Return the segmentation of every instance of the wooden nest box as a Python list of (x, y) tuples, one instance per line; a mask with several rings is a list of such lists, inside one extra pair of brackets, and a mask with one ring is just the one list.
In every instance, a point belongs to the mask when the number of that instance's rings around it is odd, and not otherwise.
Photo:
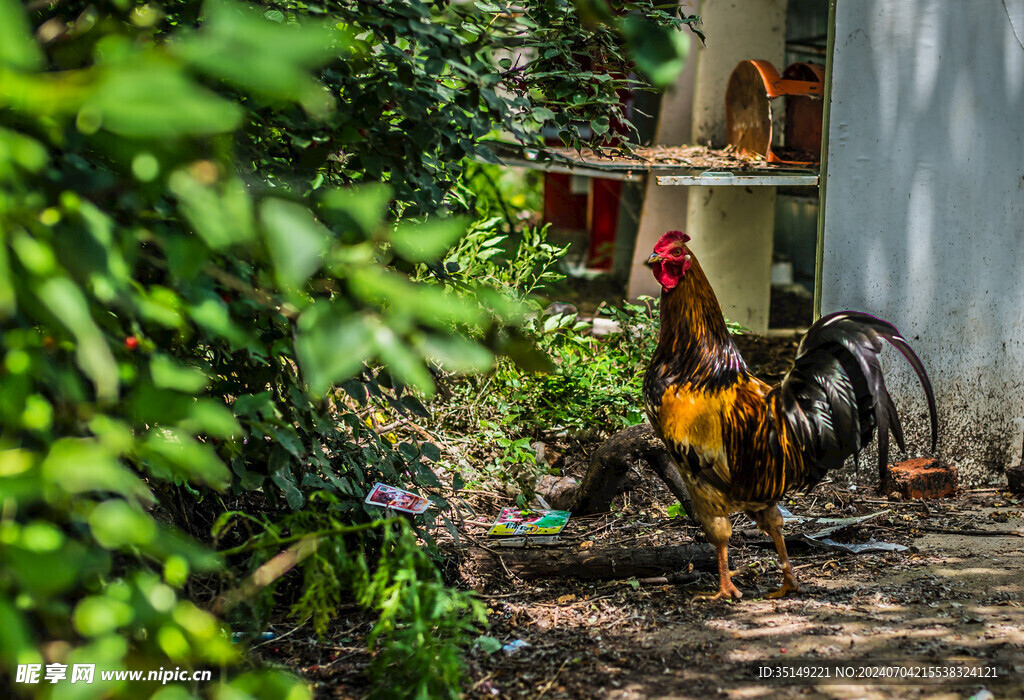
[[(759, 60), (746, 60), (739, 63), (730, 76), (726, 91), (726, 126), (728, 143), (736, 147), (741, 154), (762, 156), (770, 163), (807, 166), (817, 164), (820, 160), (822, 125), (824, 66), (811, 63), (795, 63), (786, 68), (781, 77), (770, 62)], [(773, 101), (777, 98), (785, 98), (785, 123), (783, 144), (778, 144), (773, 131)]]

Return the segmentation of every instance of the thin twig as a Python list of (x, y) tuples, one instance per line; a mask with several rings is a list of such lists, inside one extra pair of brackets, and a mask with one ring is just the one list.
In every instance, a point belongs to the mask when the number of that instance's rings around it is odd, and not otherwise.
[(823, 567), (831, 563), (837, 563), (838, 565), (838, 560), (834, 558), (831, 558), (824, 562), (820, 562), (816, 561), (807, 563), (792, 567), (793, 570), (797, 570), (807, 568), (814, 566), (819, 566)]
[(492, 527), (493, 523), (471, 520), (461, 520), (460, 524), (472, 525), (474, 526), (488, 528)]
[(498, 493), (498, 492), (482, 490), (468, 489), (463, 488), (458, 490), (457, 493), (468, 493), (494, 497), (501, 499), (510, 500), (509, 496)]
[(34, 12), (49, 7), (51, 9), (55, 9), (60, 5), (62, 0), (34, 0), (26, 5), (26, 10), (29, 12)]
[(276, 642), (294, 633), (306, 625), (309, 621), (308, 619), (294, 628), (285, 633), (263, 641), (252, 646), (251, 649), (254, 649), (272, 642)]
[(1024, 537), (1024, 532), (974, 529), (967, 528), (963, 529), (934, 527), (930, 526), (915, 526), (915, 528), (921, 531), (942, 534), (946, 534), (970, 536), (991, 536), (998, 537), (1002, 536), (1013, 537)]
[(316, 539), (333, 535), (350, 534), (398, 522), (403, 519), (399, 517), (375, 520), (371, 522), (348, 526), (341, 526), (310, 533), (302, 533), (288, 537), (261, 542), (243, 544), (220, 552), (221, 556), (228, 556), (245, 552), (281, 546), (306, 539)]
[(533, 603), (533, 605), (540, 607), (563, 608), (570, 608), (591, 603), (613, 597), (618, 593), (616, 592), (593, 597), (565, 604), (549, 603)]
[(219, 616), (241, 602), (252, 598), (268, 585), (285, 574), (317, 550), (319, 538), (307, 536), (291, 547), (275, 556), (255, 570), (250, 577), (239, 586), (224, 593), (213, 604), (212, 611)]
[(470, 688), (470, 692), (475, 690), (494, 676), (496, 672), (490, 672), (478, 681)]
[(512, 573), (506, 566), (500, 553), (494, 549), (481, 543), (475, 538), (467, 533), (463, 533), (472, 543), (491, 554), (498, 562), (510, 579), (522, 580), (520, 577)]
[(569, 661), (568, 657), (563, 660), (562, 664), (540, 692), (537, 697), (543, 697), (547, 692), (553, 685), (556, 680)]
[(203, 266), (203, 272), (227, 287), (250, 298), (265, 307), (269, 307), (291, 320), (297, 319), (299, 315), (299, 310), (287, 302), (278, 302), (271, 294), (250, 285), (238, 277), (209, 262)]

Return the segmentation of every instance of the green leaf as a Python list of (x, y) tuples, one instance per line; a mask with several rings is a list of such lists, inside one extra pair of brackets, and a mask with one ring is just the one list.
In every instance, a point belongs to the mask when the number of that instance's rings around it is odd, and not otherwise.
[(182, 235), (173, 236), (167, 235), (162, 238), (170, 270), (181, 281), (191, 280), (197, 275), (209, 258), (210, 251), (201, 240), (194, 236)]
[(8, 251), (3, 228), (0, 226), (0, 319), (6, 319), (13, 315), (17, 309), (17, 300), (10, 269), (8, 257)]
[(269, 431), (270, 435), (280, 446), (284, 448), (293, 456), (297, 458), (303, 458), (306, 453), (301, 440), (294, 428), (290, 426), (283, 428), (270, 427)]
[(206, 20), (200, 31), (173, 43), (173, 50), (200, 71), (244, 90), (271, 98), (302, 103), (309, 111), (318, 114), (325, 112), (331, 104), (329, 95), (319, 87), (308, 70), (323, 65), (337, 55), (337, 49), (346, 39), (344, 34), (323, 24), (310, 22), (282, 24), (267, 19), (250, 5), (224, 0), (210, 0), (204, 4)]
[(380, 326), (374, 335), (375, 346), (380, 359), (397, 378), (407, 385), (415, 386), (428, 395), (432, 395), (434, 390), (434, 380), (424, 365), (423, 360), (409, 350), (397, 336), (388, 327)]
[(76, 341), (76, 361), (84, 373), (92, 380), (96, 390), (97, 398), (104, 401), (114, 400), (117, 395), (119, 381), (116, 363), (104, 336), (92, 318), (87, 300), (77, 285), (67, 278), (59, 277), (47, 280), (39, 286), (37, 294), (53, 315), (71, 331)]
[(212, 335), (222, 337), (230, 343), (233, 350), (238, 350), (253, 342), (241, 326), (234, 322), (227, 306), (221, 299), (211, 292), (195, 304), (189, 307), (189, 313), (197, 325)]
[(407, 395), (402, 398), (400, 402), (403, 408), (421, 417), (430, 419), (431, 415), (423, 405), (418, 398), (412, 395)]
[(556, 116), (554, 111), (545, 107), (537, 107), (533, 109), (533, 117), (538, 121), (542, 123), (550, 121), (554, 121)]
[(18, 658), (26, 653), (29, 649), (34, 647), (33, 638), (26, 624), (27, 618), (22, 615), (5, 595), (0, 594), (0, 648), (5, 650), (6, 658)]
[[(194, 167), (192, 172), (180, 169), (171, 174), (168, 181), (169, 188), (178, 198), (182, 212), (208, 246), (216, 251), (235, 244), (247, 242), (255, 237), (255, 229), (251, 201), (245, 187), (239, 179), (231, 176), (222, 182), (217, 181), (216, 165), (206, 160), (203, 165)], [(202, 183), (196, 176), (204, 177)]]
[(435, 219), (422, 223), (408, 223), (399, 225), (392, 234), (391, 239), (396, 253), (405, 259), (414, 262), (429, 262), (439, 260), (461, 236), (466, 230), (466, 220), (459, 218), (451, 219)]
[(284, 287), (299, 289), (320, 266), (321, 258), (329, 243), (331, 236), (330, 231), (317, 221), (306, 207), (297, 203), (271, 198), (260, 204), (260, 215), (266, 237), (266, 242), (274, 263), (278, 279)]
[(533, 342), (518, 332), (510, 331), (498, 337), (495, 348), (496, 352), (509, 358), (520, 368), (529, 372), (550, 372), (554, 370), (554, 365), (547, 353), (538, 348)]
[(255, 472), (247, 472), (240, 477), (240, 485), (245, 490), (253, 490), (263, 487), (266, 476)]
[(101, 127), (116, 134), (132, 138), (162, 139), (183, 136), (203, 136), (234, 131), (242, 123), (242, 108), (189, 79), (181, 69), (169, 62), (133, 55), (127, 60), (106, 66), (95, 88), (79, 112), (79, 125), (89, 123), (88, 130), (93, 131)]
[(636, 14), (631, 14), (619, 19), (619, 27), (623, 36), (630, 42), (633, 56), (637, 66), (650, 80), (657, 87), (666, 87), (672, 83), (680, 71), (684, 68), (689, 48), (690, 38), (674, 27), (663, 27), (646, 17)]
[(152, 462), (151, 466), (157, 470), (168, 470), (170, 474), (181, 474), (219, 489), (226, 487), (230, 478), (229, 471), (210, 446), (197, 440), (182, 430), (171, 428), (159, 428), (150, 430), (140, 451), (145, 460)]
[(64, 533), (51, 523), (37, 520), (28, 523), (22, 528), (19, 544), (25, 550), (39, 553), (56, 551), (61, 548), (65, 541)]
[(274, 406), (272, 393), (269, 390), (255, 394), (249, 394), (238, 396), (235, 401), (232, 407), (236, 415), (249, 417), (262, 420), (266, 420), (276, 416), (276, 410)]
[(91, 576), (103, 575), (109, 559), (101, 551), (94, 548), (87, 548), (78, 540), (68, 540), (60, 550), (42, 552), (30, 551), (11, 545), (5, 545), (3, 553), (3, 566), (5, 573), (13, 574), (20, 581), (16, 588), (31, 592), (33, 599), (38, 600), (54, 595), (65, 594), (68, 588), (72, 587)]
[(184, 366), (175, 360), (165, 355), (159, 353), (154, 355), (150, 361), (150, 371), (155, 385), (160, 388), (172, 389), (189, 394), (196, 394), (202, 391), (209, 382), (209, 377), (198, 369)]
[(97, 505), (89, 515), (88, 521), (93, 535), (100, 545), (108, 549), (113, 549), (128, 545), (144, 546), (152, 542), (157, 532), (156, 524), (149, 516), (122, 500), (112, 499)]
[(135, 609), (127, 603), (107, 596), (91, 596), (82, 599), (76, 606), (72, 618), (73, 625), (83, 636), (94, 637), (112, 632), (131, 623), (135, 615)]
[(366, 301), (389, 306), (394, 312), (407, 315), (422, 323), (447, 330), (453, 324), (480, 325), (485, 318), (478, 304), (432, 285), (415, 285), (405, 276), (375, 267), (365, 266), (350, 271), (350, 284), (354, 292)]
[(359, 228), (364, 237), (370, 237), (382, 223), (392, 196), (392, 190), (388, 185), (381, 183), (373, 183), (356, 187), (330, 189), (322, 195), (320, 204), (327, 217), (343, 225), (353, 224)]
[(300, 510), (305, 502), (305, 498), (295, 483), (295, 477), (287, 466), (276, 471), (271, 475), (271, 479), (282, 491), (289, 506), (294, 510)]
[(495, 653), (503, 647), (502, 643), (494, 637), (486, 635), (482, 635), (476, 639), (476, 646), (486, 653), (491, 654)]
[(38, 45), (33, 38), (30, 24), (25, 14), (23, 5), (15, 0), (0, 0), (0, 65), (23, 70), (36, 70), (43, 64), (43, 57)]
[(200, 433), (221, 439), (230, 439), (240, 437), (242, 433), (241, 427), (231, 410), (218, 400), (208, 399), (201, 399), (194, 402), (188, 409), (188, 417), (179, 423), (179, 427), (194, 434)]
[(448, 372), (486, 371), (492, 367), (494, 358), (492, 353), (480, 344), (470, 339), (460, 335), (439, 335), (433, 334), (425, 336), (420, 344), (420, 348), (424, 355), (435, 361)]
[(161, 285), (153, 285), (146, 289), (140, 289), (136, 299), (140, 315), (145, 319), (172, 329), (182, 329), (185, 323), (181, 310), (182, 300), (175, 291)]
[[(0, 180), (11, 178), (16, 174), (15, 167), (31, 173), (37, 173), (45, 167), (49, 160), (49, 156), (45, 147), (36, 140), (17, 132), (0, 128)], [(1, 3), (7, 0), (0, 0)]]
[(41, 471), (44, 479), (66, 493), (77, 494), (93, 491), (108, 491), (137, 498), (150, 503), (154, 501), (153, 495), (145, 483), (118, 462), (116, 455), (98, 441), (89, 439), (62, 438), (53, 444), (42, 464)]
[(327, 304), (320, 303), (306, 310), (299, 319), (295, 347), (299, 365), (312, 393), (321, 396), (328, 388), (354, 376), (373, 353), (372, 333), (363, 316), (351, 313), (345, 314)]

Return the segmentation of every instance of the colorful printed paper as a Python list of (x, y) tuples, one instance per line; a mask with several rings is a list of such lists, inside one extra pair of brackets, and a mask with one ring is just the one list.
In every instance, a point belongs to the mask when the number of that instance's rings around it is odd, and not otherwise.
[(423, 513), (430, 505), (429, 500), (411, 492), (378, 482), (374, 484), (373, 488), (364, 501), (369, 504), (415, 514)]
[(489, 531), (487, 535), (508, 536), (539, 535), (554, 535), (560, 532), (566, 525), (571, 515), (570, 511), (520, 509), (518, 508), (504, 508), (497, 518)]

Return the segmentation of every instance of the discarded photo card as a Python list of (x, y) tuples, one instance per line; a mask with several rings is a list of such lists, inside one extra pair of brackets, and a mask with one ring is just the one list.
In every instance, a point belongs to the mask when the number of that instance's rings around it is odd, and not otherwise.
[(423, 513), (429, 507), (430, 503), (427, 499), (410, 492), (378, 482), (374, 484), (373, 488), (364, 501), (369, 504), (415, 514)]
[(571, 515), (570, 511), (520, 509), (516, 508), (503, 508), (488, 533), (493, 536), (510, 536), (539, 535), (548, 536), (557, 534), (565, 527)]

